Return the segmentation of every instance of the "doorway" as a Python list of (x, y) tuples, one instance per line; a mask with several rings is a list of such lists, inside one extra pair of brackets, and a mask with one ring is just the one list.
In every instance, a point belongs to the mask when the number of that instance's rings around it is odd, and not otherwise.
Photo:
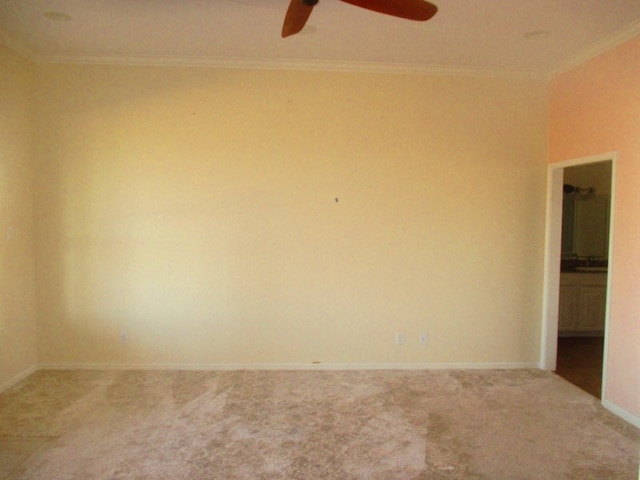
[(557, 358), (555, 373), (596, 397), (600, 399), (602, 377), (608, 260), (609, 228), (612, 162), (606, 161), (563, 168), (563, 209), (561, 251)]
[(606, 397), (606, 360), (611, 270), (609, 265), (613, 227), (615, 162), (615, 152), (562, 162), (549, 166), (547, 205), (543, 324), (540, 367), (544, 369), (555, 371), (568, 380), (601, 399)]

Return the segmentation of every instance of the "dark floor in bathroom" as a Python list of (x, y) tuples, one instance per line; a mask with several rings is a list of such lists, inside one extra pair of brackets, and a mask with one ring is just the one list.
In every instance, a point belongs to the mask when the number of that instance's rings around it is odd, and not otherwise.
[(556, 373), (560, 376), (584, 390), (597, 398), (601, 398), (603, 361), (603, 355), (604, 337), (558, 337), (558, 343), (557, 362)]

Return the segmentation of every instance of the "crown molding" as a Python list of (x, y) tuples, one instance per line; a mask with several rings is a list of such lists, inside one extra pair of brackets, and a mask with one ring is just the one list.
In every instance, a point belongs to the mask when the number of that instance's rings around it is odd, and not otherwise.
[(593, 58), (631, 39), (640, 34), (640, 19), (628, 26), (594, 44), (557, 68), (547, 72), (449, 65), (431, 65), (364, 62), (352, 62), (332, 60), (314, 60), (214, 57), (145, 56), (87, 55), (50, 55), (37, 53), (23, 43), (0, 32), (0, 42), (32, 62), (45, 64), (107, 65), (118, 66), (187, 67), (233, 69), (299, 71), (317, 71), (438, 76), (473, 77), (545, 80), (549, 80), (588, 61)]
[(186, 67), (263, 70), (302, 71), (318, 71), (360, 73), (395, 74), (434, 76), (478, 77), (493, 78), (511, 78), (545, 80), (546, 76), (543, 72), (513, 70), (501, 68), (472, 67), (468, 66), (405, 64), (374, 62), (359, 62), (331, 60), (269, 59), (221, 57), (154, 56), (90, 55), (67, 54), (63, 55), (50, 55), (35, 52), (24, 44), (0, 32), (0, 43), (13, 50), (34, 63), (47, 64), (98, 65), (125, 66), (172, 67)]
[(548, 79), (551, 79), (564, 73), (598, 56), (639, 35), (640, 35), (640, 20), (637, 20), (626, 27), (603, 39), (597, 42), (581, 52), (577, 55), (550, 73)]
[(113, 56), (41, 55), (37, 57), (38, 63), (61, 64), (98, 65), (169, 67), (186, 67), (263, 70), (306, 71), (317, 71), (363, 73), (394, 74), (443, 76), (544, 79), (545, 75), (539, 72), (523, 71), (495, 68), (436, 65), (402, 64), (367, 62), (356, 62), (325, 60), (267, 59), (220, 57), (216, 58), (202, 57), (128, 56), (130, 57)]

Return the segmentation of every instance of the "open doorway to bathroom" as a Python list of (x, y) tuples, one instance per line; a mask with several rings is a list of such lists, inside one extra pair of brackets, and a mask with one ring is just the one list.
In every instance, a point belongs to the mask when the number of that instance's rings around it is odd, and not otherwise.
[(562, 212), (562, 231), (558, 309), (558, 320), (556, 373), (596, 397), (601, 398), (602, 388), (605, 328), (609, 255), (609, 232), (611, 205), (612, 161), (602, 161), (563, 168)]

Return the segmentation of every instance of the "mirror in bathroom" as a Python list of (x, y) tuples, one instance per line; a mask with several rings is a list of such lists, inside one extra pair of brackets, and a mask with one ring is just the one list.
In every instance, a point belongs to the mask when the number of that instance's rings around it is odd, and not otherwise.
[(594, 164), (566, 168), (564, 179), (563, 217), (562, 230), (562, 258), (577, 257), (590, 257), (600, 260), (606, 260), (608, 256), (610, 203), (611, 161)]

